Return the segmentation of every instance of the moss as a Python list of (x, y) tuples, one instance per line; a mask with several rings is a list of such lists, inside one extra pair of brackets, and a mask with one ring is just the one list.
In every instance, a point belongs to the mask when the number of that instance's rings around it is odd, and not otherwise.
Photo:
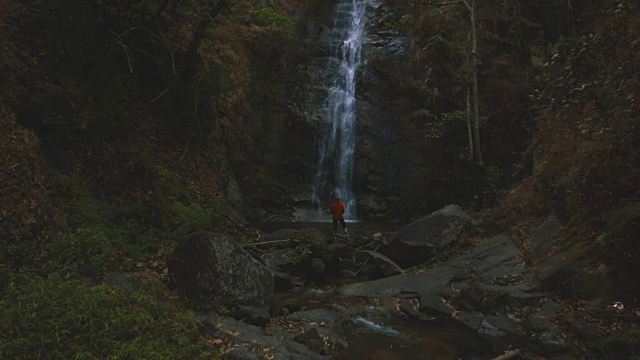
[(45, 278), (26, 276), (18, 276), (11, 285), (3, 289), (0, 304), (0, 315), (3, 320), (0, 324), (0, 333), (4, 334), (0, 342), (0, 358), (37, 358), (58, 359), (89, 358), (112, 359), (204, 359), (210, 355), (205, 353), (203, 345), (198, 343), (198, 335), (191, 314), (179, 311), (179, 309), (159, 302), (154, 298), (138, 290), (130, 288), (110, 288), (103, 285), (89, 286), (72, 278), (56, 275)]
[(285, 15), (278, 13), (268, 6), (264, 8), (260, 9), (253, 12), (254, 21), (259, 25), (264, 26), (275, 26), (280, 27), (284, 29), (293, 29), (295, 24), (292, 19)]

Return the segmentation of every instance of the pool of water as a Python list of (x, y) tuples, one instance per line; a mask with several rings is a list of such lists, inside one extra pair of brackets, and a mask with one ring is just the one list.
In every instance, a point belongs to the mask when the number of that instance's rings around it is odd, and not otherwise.
[[(335, 285), (328, 285), (322, 288), (308, 289), (295, 289), (291, 292), (278, 294), (276, 302), (294, 311), (318, 309), (343, 309), (342, 314), (346, 319), (343, 333), (350, 346), (332, 355), (332, 359), (349, 360), (444, 360), (452, 359), (481, 360), (493, 358), (488, 348), (473, 330), (453, 320), (445, 320), (441, 319), (436, 322), (390, 316), (382, 316), (364, 298), (335, 296), (333, 289)], [(337, 283), (352, 282), (351, 278)]]

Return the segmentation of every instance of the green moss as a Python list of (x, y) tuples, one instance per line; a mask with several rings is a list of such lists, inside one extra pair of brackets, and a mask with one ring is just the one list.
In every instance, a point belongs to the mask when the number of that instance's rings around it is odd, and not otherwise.
[(90, 358), (113, 359), (207, 359), (203, 345), (198, 343), (199, 336), (190, 314), (160, 303), (155, 298), (129, 287), (113, 289), (101, 285), (91, 287), (71, 278), (54, 275), (47, 278), (28, 276), (18, 276), (10, 286), (3, 288), (0, 304), (0, 316), (3, 320), (0, 324), (0, 358), (8, 359), (29, 358), (68, 359)]
[(263, 26), (275, 26), (280, 27), (284, 29), (293, 29), (295, 25), (292, 19), (287, 16), (277, 13), (273, 9), (269, 7), (264, 8), (260, 9), (253, 12), (254, 20), (258, 25)]

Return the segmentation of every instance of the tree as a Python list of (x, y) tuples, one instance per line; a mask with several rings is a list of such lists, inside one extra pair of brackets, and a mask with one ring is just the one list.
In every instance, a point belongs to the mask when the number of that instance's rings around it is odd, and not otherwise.
[(471, 96), (473, 100), (473, 126), (471, 126), (470, 114), (471, 110), (469, 95), (467, 95), (468, 127), (470, 134), (470, 145), (473, 156), (477, 165), (484, 166), (480, 141), (480, 126), (479, 105), (477, 64), (477, 34), (475, 4), (475, 0), (455, 0), (455, 1), (436, 3), (423, 3), (420, 5), (442, 6), (462, 4), (466, 7), (469, 12), (470, 20), (470, 48), (470, 57), (468, 57), (471, 69)]

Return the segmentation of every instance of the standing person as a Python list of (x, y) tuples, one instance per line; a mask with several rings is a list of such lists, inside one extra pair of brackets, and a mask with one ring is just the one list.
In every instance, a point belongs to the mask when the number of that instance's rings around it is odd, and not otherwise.
[(339, 221), (343, 229), (344, 235), (347, 236), (347, 231), (346, 224), (344, 218), (345, 209), (344, 205), (340, 201), (340, 199), (337, 195), (334, 202), (331, 205), (330, 211), (332, 215), (333, 225), (333, 232), (334, 238), (337, 234), (337, 225)]

